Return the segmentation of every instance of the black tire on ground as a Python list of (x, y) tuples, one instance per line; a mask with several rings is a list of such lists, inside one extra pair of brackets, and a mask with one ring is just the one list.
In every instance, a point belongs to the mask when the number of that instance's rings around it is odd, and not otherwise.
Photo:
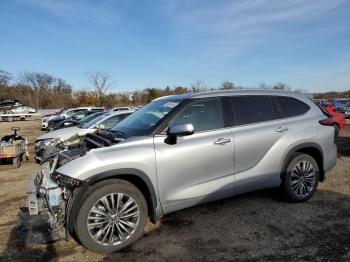
[(19, 168), (21, 165), (21, 161), (20, 156), (18, 156), (12, 159), (13, 165), (15, 168)]
[[(111, 253), (119, 250), (133, 243), (142, 236), (148, 219), (148, 209), (146, 200), (140, 190), (132, 184), (124, 180), (118, 179), (108, 179), (89, 187), (82, 198), (82, 200), (79, 205), (80, 209), (74, 223), (74, 233), (82, 245), (86, 248), (96, 253), (105, 254)], [(90, 210), (95, 203), (104, 196), (111, 194), (112, 193), (122, 193), (132, 197), (136, 202), (139, 208), (140, 214), (138, 226), (133, 234), (123, 243), (112, 246), (103, 245), (96, 242), (91, 236), (87, 227), (87, 220)]]
[[(294, 202), (302, 202), (306, 201), (312, 197), (317, 188), (319, 180), (319, 168), (317, 163), (313, 157), (307, 154), (299, 152), (295, 152), (291, 157), (284, 172), (284, 174), (282, 178), (282, 189), (285, 195), (289, 201)], [(297, 164), (301, 162), (302, 161), (307, 161), (313, 165), (314, 166), (314, 170), (315, 176), (313, 189), (303, 196), (301, 196), (294, 192), (292, 188), (292, 182), (291, 178), (293, 169)]]
[(334, 137), (337, 138), (339, 136), (340, 128), (337, 124), (334, 124), (333, 127), (335, 128), (335, 132)]
[(24, 152), (21, 156), (21, 161), (23, 162), (27, 162), (28, 159), (25, 153)]

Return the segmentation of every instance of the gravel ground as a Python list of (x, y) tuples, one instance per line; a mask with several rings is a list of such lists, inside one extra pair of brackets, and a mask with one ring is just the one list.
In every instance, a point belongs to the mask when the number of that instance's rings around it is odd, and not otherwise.
[[(338, 140), (339, 153), (337, 166), (328, 174), (325, 182), (320, 184), (319, 189), (311, 200), (306, 203), (294, 204), (286, 202), (277, 190), (265, 190), (190, 208), (164, 216), (155, 226), (149, 223), (144, 237), (133, 245), (118, 253), (106, 256), (97, 255), (88, 251), (76, 244), (74, 240), (63, 241), (48, 245), (25, 245), (20, 239), (18, 228), (18, 208), (24, 205), (26, 194), (26, 180), (39, 168), (32, 159), (19, 169), (15, 169), (10, 165), (0, 165), (0, 261), (31, 261), (52, 260), (67, 261), (78, 260), (99, 261), (103, 260), (144, 261), (225, 261), (229, 260), (270, 261), (350, 261), (350, 138), (346, 129)], [(28, 138), (33, 160), (33, 143), (36, 137), (41, 134), (38, 121), (24, 121), (13, 123), (0, 123), (0, 137), (9, 132), (11, 126), (20, 126), (22, 135)]]

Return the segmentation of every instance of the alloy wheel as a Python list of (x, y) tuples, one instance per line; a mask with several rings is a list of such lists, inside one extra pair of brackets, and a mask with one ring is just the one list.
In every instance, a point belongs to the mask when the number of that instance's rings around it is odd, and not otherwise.
[(140, 218), (140, 212), (139, 207), (135, 200), (132, 197), (122, 193), (113, 193), (102, 197), (93, 205), (89, 212), (87, 220), (87, 227), (90, 235), (98, 244), (109, 246), (113, 246), (121, 244), (128, 240), (135, 232), (138, 226)]
[(307, 161), (304, 160), (297, 163), (294, 167), (291, 172), (290, 180), (292, 191), (299, 197), (305, 197), (307, 196), (314, 190), (316, 182), (316, 170), (314, 166), (311, 162)]

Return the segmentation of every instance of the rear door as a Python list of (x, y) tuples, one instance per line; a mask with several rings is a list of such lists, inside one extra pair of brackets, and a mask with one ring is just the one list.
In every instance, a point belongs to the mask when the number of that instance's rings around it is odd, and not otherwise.
[(236, 185), (235, 189), (236, 193), (240, 193), (254, 189), (254, 185), (259, 183), (257, 179), (266, 174), (254, 174), (254, 177), (248, 177), (245, 172), (257, 165), (264, 156), (271, 148), (288, 130), (288, 124), (282, 119), (283, 114), (276, 104), (273, 97), (262, 95), (248, 95), (246, 96), (232, 96), (231, 100), (234, 113), (234, 127), (232, 128), (235, 144), (235, 173)]
[(169, 212), (195, 204), (204, 197), (210, 199), (211, 194), (222, 190), (222, 184), (218, 180), (224, 177), (233, 176), (233, 155), (234, 150), (233, 139), (230, 127), (225, 127), (221, 99), (217, 98), (211, 98), (207, 99), (196, 99), (185, 107), (168, 125), (179, 124), (192, 123), (194, 127), (195, 133), (191, 135), (178, 138), (176, 144), (170, 145), (165, 142), (166, 135), (155, 135), (154, 142), (156, 157), (156, 164), (160, 199), (164, 212)]

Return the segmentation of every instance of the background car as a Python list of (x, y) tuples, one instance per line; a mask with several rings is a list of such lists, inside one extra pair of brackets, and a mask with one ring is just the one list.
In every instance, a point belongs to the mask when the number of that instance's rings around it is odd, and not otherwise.
[[(84, 110), (76, 113), (74, 115), (59, 122), (54, 125), (53, 130), (58, 130), (58, 129), (70, 127), (75, 126), (80, 124), (80, 121), (83, 121), (85, 118), (86, 120), (81, 123), (86, 123), (106, 112), (102, 111), (99, 111), (97, 112), (93, 110)], [(91, 115), (91, 119), (90, 117)]]
[(20, 100), (14, 99), (0, 99), (0, 107), (16, 106), (20, 106), (21, 105), (19, 101)]
[(41, 130), (46, 130), (48, 124), (47, 122), (51, 119), (62, 114), (68, 110), (67, 108), (64, 108), (60, 109), (54, 112), (55, 113), (47, 114), (43, 115), (42, 119), (41, 120)]
[(116, 107), (110, 110), (113, 111), (120, 111), (131, 110), (131, 108), (129, 107)]
[(343, 107), (343, 111), (345, 118), (349, 119), (350, 117), (350, 101), (349, 101), (345, 103)]
[(36, 110), (30, 107), (26, 106), (21, 106), (14, 108), (8, 111), (8, 113), (13, 114), (29, 113), (36, 113)]
[[(79, 108), (75, 108), (69, 109), (61, 114), (47, 121), (46, 128), (44, 129), (49, 130), (53, 130), (54, 126), (59, 122), (65, 119), (69, 118), (78, 112), (87, 110), (95, 112), (103, 111), (105, 109), (98, 107), (81, 107)], [(43, 127), (42, 128), (43, 130)]]
[(54, 140), (58, 139), (61, 141), (67, 140), (75, 135), (83, 136), (89, 133), (94, 133), (98, 129), (103, 129), (108, 130), (114, 127), (121, 121), (127, 117), (134, 112), (132, 109), (128, 111), (106, 112), (86, 123), (82, 124), (78, 126), (61, 129), (49, 132), (37, 138), (35, 142), (35, 154), (36, 154), (35, 158), (39, 163), (43, 158), (44, 152), (47, 145)]
[(344, 114), (334, 111), (327, 107), (320, 107), (332, 118), (328, 121), (333, 121), (334, 123), (332, 124), (336, 130), (335, 131), (335, 137), (338, 137), (339, 133), (341, 129), (345, 129), (346, 127), (346, 120)]

